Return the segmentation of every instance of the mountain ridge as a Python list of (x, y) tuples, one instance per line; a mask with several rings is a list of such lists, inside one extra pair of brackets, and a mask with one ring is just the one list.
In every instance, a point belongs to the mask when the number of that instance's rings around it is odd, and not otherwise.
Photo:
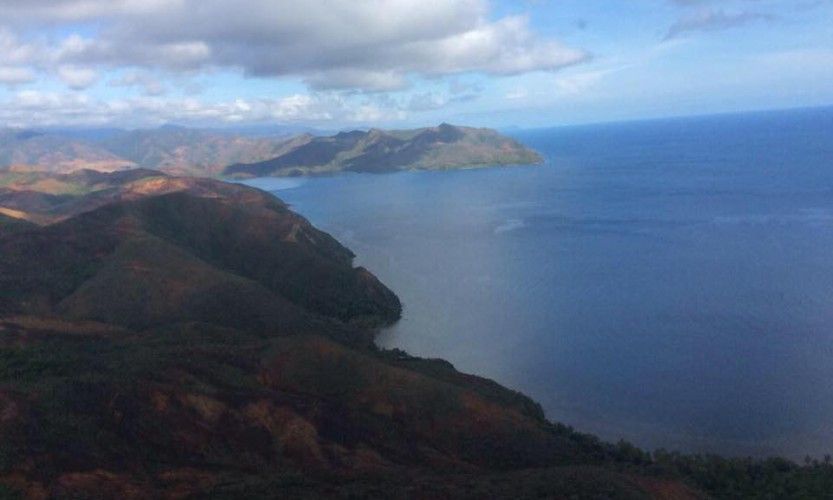
[(387, 131), (376, 129), (341, 132), (331, 136), (315, 136), (309, 133), (273, 136), (250, 136), (231, 132), (168, 126), (152, 129), (125, 130), (107, 129), (99, 133), (17, 129), (0, 129), (0, 169), (21, 173), (40, 172), (64, 174), (86, 169), (106, 172), (140, 168), (159, 170), (170, 174), (202, 177), (276, 175), (310, 175), (343, 171), (383, 172), (411, 169), (440, 169), (540, 163), (540, 157), (517, 142), (490, 129), (480, 129), (443, 125), (420, 129)]
[(345, 171), (375, 173), (393, 172), (407, 170), (438, 170), (505, 165), (536, 164), (542, 161), (540, 156), (514, 140), (489, 129), (460, 127), (444, 123), (438, 126), (419, 129), (386, 131), (379, 129), (360, 131), (343, 132), (330, 137), (316, 137), (284, 154), (273, 159), (252, 164), (234, 164), (225, 169), (224, 174), (235, 177), (322, 175)]

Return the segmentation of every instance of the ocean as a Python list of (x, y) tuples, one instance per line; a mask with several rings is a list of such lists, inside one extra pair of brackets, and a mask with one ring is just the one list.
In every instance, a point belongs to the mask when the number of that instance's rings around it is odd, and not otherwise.
[(833, 453), (833, 108), (824, 108), (519, 131), (511, 134), (546, 156), (546, 164), (537, 166), (389, 174), (351, 174), (311, 179), (257, 179), (248, 183), (273, 192), (357, 254), (356, 263), (368, 268), (403, 299), (402, 321), (381, 333), (377, 342), (385, 348), (401, 348), (415, 355), (448, 359), (460, 370), (495, 379), (540, 401), (549, 418), (610, 440), (625, 439), (643, 448), (758, 456), (783, 455), (796, 459)]

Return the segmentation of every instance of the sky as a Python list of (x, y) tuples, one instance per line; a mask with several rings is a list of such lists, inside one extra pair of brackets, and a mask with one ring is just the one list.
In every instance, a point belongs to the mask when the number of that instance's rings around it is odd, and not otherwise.
[(833, 105), (833, 0), (28, 0), (0, 0), (0, 127), (151, 127), (169, 123), (208, 127), (272, 124), (325, 128), (422, 126), (441, 122), (492, 127), (535, 127), (756, 110)]

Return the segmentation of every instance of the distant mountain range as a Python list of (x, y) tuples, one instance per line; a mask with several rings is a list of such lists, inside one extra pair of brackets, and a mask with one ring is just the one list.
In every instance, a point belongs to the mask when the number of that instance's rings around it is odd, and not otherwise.
[(135, 168), (149, 168), (182, 175), (213, 176), (220, 174), (225, 167), (234, 163), (263, 161), (282, 154), (298, 140), (288, 136), (264, 138), (197, 129), (168, 126), (155, 129), (124, 131), (118, 130), (100, 134), (74, 134), (67, 132), (43, 132), (7, 129), (0, 132), (0, 167), (22, 170), (39, 170), (56, 173), (66, 173), (81, 169), (91, 169), (105, 172)]
[(16, 167), (20, 169), (37, 169), (52, 172), (64, 173), (81, 169), (92, 169), (102, 171), (112, 171), (134, 167), (132, 162), (96, 144), (61, 135), (41, 133), (36, 131), (11, 129), (0, 129), (0, 167)]
[(479, 129), (442, 124), (438, 127), (396, 131), (379, 130), (343, 132), (330, 137), (317, 137), (310, 134), (269, 136), (167, 126), (155, 129), (128, 131), (111, 129), (85, 132), (0, 129), (0, 167), (20, 172), (32, 170), (66, 174), (83, 168), (106, 172), (136, 168), (154, 169), (173, 174), (205, 177), (226, 176), (240, 177), (312, 175), (343, 171), (366, 172), (386, 172), (404, 170), (429, 170), (502, 165), (539, 163), (540, 156), (515, 141), (489, 129)]

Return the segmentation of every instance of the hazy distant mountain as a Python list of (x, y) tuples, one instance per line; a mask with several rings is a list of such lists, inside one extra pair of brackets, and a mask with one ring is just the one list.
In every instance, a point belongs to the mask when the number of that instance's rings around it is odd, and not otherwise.
[(82, 169), (109, 171), (140, 167), (187, 175), (212, 176), (218, 174), (228, 165), (241, 162), (255, 162), (274, 157), (305, 142), (310, 136), (252, 137), (222, 132), (167, 126), (162, 128), (130, 131), (114, 129), (82, 131), (56, 131), (45, 132), (17, 129), (0, 130), (0, 169), (13, 167), (17, 170), (37, 170), (56, 173), (67, 173)]
[(166, 172), (185, 175), (213, 176), (220, 173), (227, 166), (236, 163), (255, 162), (274, 157), (306, 141), (308, 136), (255, 137), (198, 129), (191, 129), (173, 126), (166, 126), (157, 129), (126, 131), (119, 133), (99, 142), (104, 149), (141, 167), (161, 170)]
[(379, 130), (343, 132), (331, 137), (315, 137), (281, 155), (269, 160), (255, 163), (231, 165), (223, 172), (228, 175), (242, 177), (312, 175), (344, 171), (381, 173), (405, 170), (436, 170), (485, 166), (540, 163), (541, 156), (510, 138), (503, 136), (491, 129), (480, 129), (443, 124), (437, 127), (410, 130), (390, 131)]
[(102, 171), (111, 171), (134, 167), (133, 163), (93, 143), (53, 133), (43, 133), (35, 131), (19, 129), (0, 129), (0, 167), (16, 167), (20, 169), (38, 169), (54, 172), (65, 173), (84, 168)]

